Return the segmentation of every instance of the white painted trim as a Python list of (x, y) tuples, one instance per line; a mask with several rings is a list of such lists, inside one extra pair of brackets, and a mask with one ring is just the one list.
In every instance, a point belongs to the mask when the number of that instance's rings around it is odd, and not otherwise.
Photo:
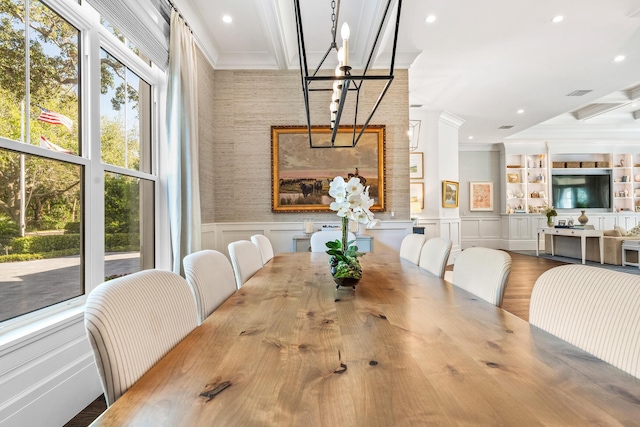
[(102, 393), (101, 387), (91, 348), (84, 329), (83, 308), (71, 309), (57, 321), (24, 334), (21, 338), (3, 344), (0, 354), (0, 425), (7, 426), (45, 425), (63, 425)]
[[(227, 247), (229, 243), (239, 240), (249, 240), (253, 234), (263, 234), (270, 239), (275, 252), (292, 252), (293, 236), (303, 235), (303, 221), (297, 222), (215, 223), (204, 223), (201, 228), (202, 238), (202, 249), (213, 249), (228, 255)], [(412, 232), (413, 221), (384, 221), (378, 226), (371, 229), (360, 228), (359, 235), (373, 236), (375, 240), (374, 247), (375, 251), (393, 250), (398, 252), (403, 237)], [(339, 226), (341, 222), (337, 221), (320, 221), (314, 224), (314, 230), (319, 231), (323, 225), (334, 226)]]

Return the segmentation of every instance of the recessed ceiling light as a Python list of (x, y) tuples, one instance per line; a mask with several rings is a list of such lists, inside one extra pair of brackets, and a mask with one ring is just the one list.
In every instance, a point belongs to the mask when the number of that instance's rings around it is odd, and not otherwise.
[(620, 62), (625, 60), (625, 56), (623, 55), (619, 55), (614, 58), (615, 63), (616, 62)]
[(518, 114), (523, 114), (524, 112), (524, 110), (522, 109), (520, 109), (518, 110), (517, 111)]
[(469, 136), (468, 139), (471, 140), (475, 138), (473, 136)]
[(559, 23), (563, 21), (564, 20), (564, 16), (560, 15), (556, 15), (552, 20), (553, 23)]
[(232, 17), (228, 15), (224, 15), (222, 18), (223, 22), (227, 23), (231, 23), (232, 21)]
[(437, 17), (434, 15), (430, 15), (426, 17), (425, 22), (428, 23), (432, 23), (436, 21)]

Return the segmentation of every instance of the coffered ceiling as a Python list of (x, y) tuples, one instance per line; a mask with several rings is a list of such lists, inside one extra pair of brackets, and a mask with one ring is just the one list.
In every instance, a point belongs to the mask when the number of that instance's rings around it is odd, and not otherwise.
[[(631, 106), (640, 95), (640, 0), (532, 0), (403, 0), (396, 68), (409, 68), (410, 88), (409, 98), (412, 109), (445, 110), (465, 120), (460, 130), (460, 141), (464, 143), (492, 144), (516, 138), (547, 137), (548, 133), (575, 135), (582, 133), (604, 135), (611, 130), (616, 137), (640, 138), (640, 106)], [(215, 69), (298, 69), (298, 62), (293, 0), (175, 0), (176, 4), (194, 31), (199, 43)], [(364, 64), (387, 0), (341, 0), (340, 22), (347, 20), (351, 28), (350, 54), (353, 67)], [(300, 0), (310, 66), (314, 66), (328, 47), (331, 39), (331, 0)], [(388, 66), (392, 38), (389, 25), (383, 35), (383, 45), (375, 55), (377, 67)], [(428, 15), (436, 16), (435, 23), (424, 22)], [(233, 18), (231, 23), (222, 22), (224, 14)], [(565, 18), (556, 24), (551, 20), (560, 15)], [(569, 96), (576, 91), (585, 91), (581, 96)], [(332, 53), (328, 65), (336, 66)], [(620, 55), (626, 57), (621, 62), (613, 59)]]

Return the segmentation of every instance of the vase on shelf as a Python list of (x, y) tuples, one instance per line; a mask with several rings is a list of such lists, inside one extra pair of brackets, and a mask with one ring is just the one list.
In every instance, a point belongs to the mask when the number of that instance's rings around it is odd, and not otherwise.
[(581, 214), (578, 218), (578, 222), (582, 225), (583, 225), (587, 224), (589, 219), (585, 214), (585, 210), (581, 210)]

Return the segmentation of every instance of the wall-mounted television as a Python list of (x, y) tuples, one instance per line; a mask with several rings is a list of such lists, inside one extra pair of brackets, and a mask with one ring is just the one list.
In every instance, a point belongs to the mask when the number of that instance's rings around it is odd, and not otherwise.
[(552, 201), (554, 208), (559, 209), (594, 208), (609, 209), (611, 206), (611, 175), (607, 173), (600, 173), (598, 174), (556, 174), (552, 175)]

